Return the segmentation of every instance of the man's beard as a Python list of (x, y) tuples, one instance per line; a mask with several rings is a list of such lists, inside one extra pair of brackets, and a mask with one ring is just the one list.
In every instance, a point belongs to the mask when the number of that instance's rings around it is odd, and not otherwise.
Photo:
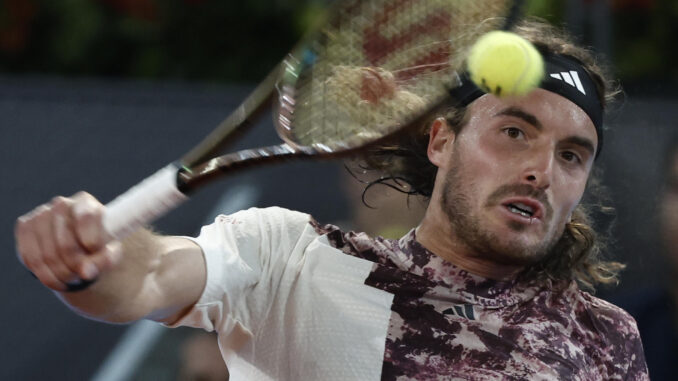
[[(503, 186), (494, 191), (488, 198), (483, 207), (492, 207), (498, 205), (501, 199), (507, 196), (522, 196), (535, 198), (541, 202), (545, 209), (542, 218), (543, 223), (542, 227), (545, 231), (546, 237), (536, 244), (527, 245), (517, 240), (512, 240), (491, 231), (482, 225), (481, 217), (473, 213), (470, 201), (471, 195), (465, 194), (460, 185), (464, 183), (460, 171), (461, 165), (455, 163), (447, 175), (443, 186), (442, 203), (441, 207), (451, 223), (456, 238), (476, 256), (483, 257), (504, 265), (528, 266), (538, 262), (549, 254), (562, 236), (562, 231), (548, 238), (548, 227), (554, 212), (543, 191), (537, 189), (527, 184), (516, 184)], [(509, 228), (516, 232), (524, 231), (529, 226), (515, 222), (509, 222)]]

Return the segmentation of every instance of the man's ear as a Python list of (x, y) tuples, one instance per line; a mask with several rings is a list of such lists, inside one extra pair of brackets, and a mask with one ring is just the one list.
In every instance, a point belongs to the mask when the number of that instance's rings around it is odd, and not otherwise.
[(427, 155), (429, 159), (435, 166), (440, 167), (444, 160), (449, 159), (450, 153), (445, 149), (454, 141), (455, 135), (445, 119), (441, 117), (434, 120), (431, 126), (427, 151)]

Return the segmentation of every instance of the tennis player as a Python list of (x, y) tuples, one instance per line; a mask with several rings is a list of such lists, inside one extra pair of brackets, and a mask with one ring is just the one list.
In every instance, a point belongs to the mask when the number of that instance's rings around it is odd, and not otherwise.
[(498, 98), (467, 84), (455, 93), (454, 101), (432, 114), (420, 133), (376, 150), (366, 157), (367, 163), (409, 183), (413, 191), (431, 199), (420, 225), (398, 240), (377, 238), (320, 224), (307, 214), (278, 208), (252, 209), (218, 217), (195, 238), (160, 236), (144, 230), (120, 242), (109, 240), (101, 224), (102, 204), (85, 192), (69, 198), (58, 197), (17, 220), (16, 237), (19, 257), (23, 264), (77, 313), (93, 319), (118, 323), (147, 318), (172, 326), (192, 326), (218, 332), (220, 348), (234, 380), (648, 380), (642, 346), (634, 320), (622, 310), (583, 290), (615, 281), (623, 265), (600, 258), (602, 245), (581, 202), (603, 143), (603, 109), (614, 92), (590, 54), (545, 25), (529, 23), (516, 31), (531, 41), (544, 53), (548, 73), (541, 87), (522, 97)]

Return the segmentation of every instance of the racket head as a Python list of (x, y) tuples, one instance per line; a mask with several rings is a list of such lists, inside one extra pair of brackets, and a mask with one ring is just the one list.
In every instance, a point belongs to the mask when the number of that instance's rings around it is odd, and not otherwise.
[(279, 79), (276, 85), (278, 96), (275, 103), (274, 120), (278, 134), (286, 143), (294, 147), (310, 148), (320, 153), (331, 154), (354, 150), (371, 144), (415, 124), (422, 116), (448, 98), (450, 90), (460, 84), (459, 77), (467, 50), (477, 37), (491, 30), (503, 28), (507, 18), (514, 18), (517, 1), (501, 0), (345, 0), (335, 2), (320, 20), (321, 25), (298, 45), (286, 58), (280, 68)]

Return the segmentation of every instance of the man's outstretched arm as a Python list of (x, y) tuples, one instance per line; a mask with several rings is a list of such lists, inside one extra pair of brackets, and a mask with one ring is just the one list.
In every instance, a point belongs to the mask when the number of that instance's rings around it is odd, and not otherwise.
[[(116, 323), (127, 322), (145, 318), (166, 322), (173, 322), (183, 315), (200, 297), (206, 281), (205, 263), (200, 248), (193, 242), (185, 238), (156, 235), (147, 230), (140, 230), (121, 241), (112, 240), (103, 227), (101, 217), (105, 207), (92, 196), (86, 193), (79, 193), (70, 198), (58, 197), (18, 219), (15, 228), (16, 246), (19, 259), (43, 284), (54, 291), (72, 309), (82, 315), (93, 319)], [(82, 280), (96, 279), (95, 283), (82, 291), (67, 292), (67, 284)]]

